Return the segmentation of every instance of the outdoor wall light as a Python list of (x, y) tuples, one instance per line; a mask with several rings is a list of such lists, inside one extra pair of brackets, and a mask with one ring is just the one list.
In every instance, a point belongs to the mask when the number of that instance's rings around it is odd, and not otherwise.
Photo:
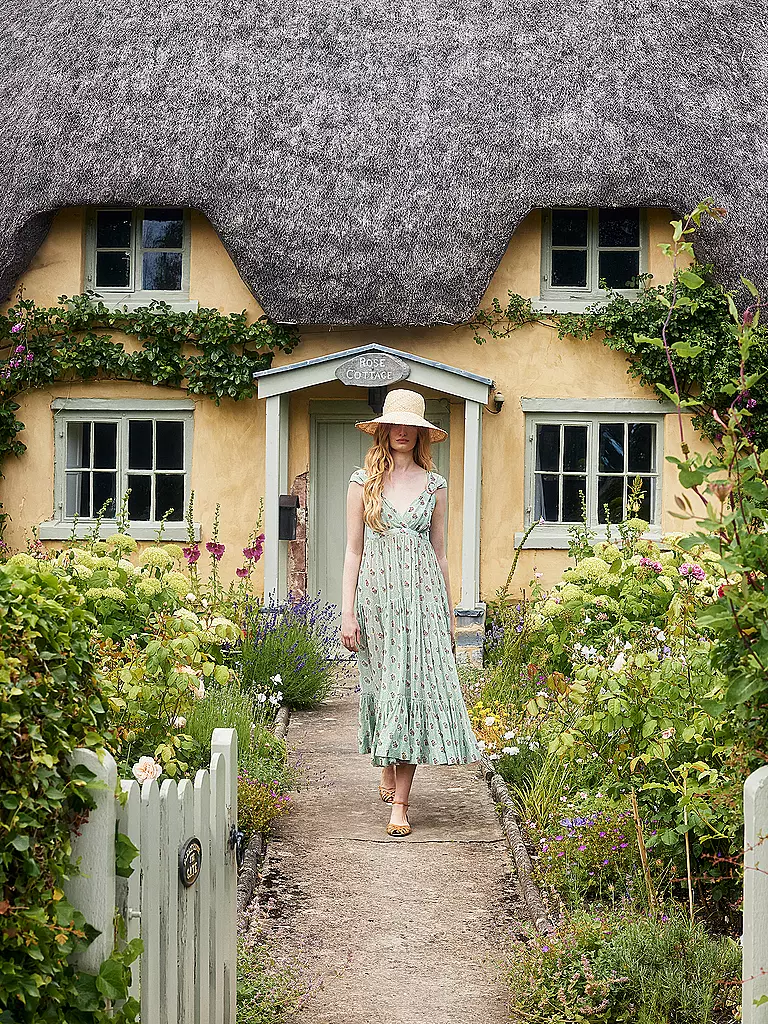
[(496, 391), (493, 396), (492, 401), (492, 408), (488, 410), (497, 415), (501, 410), (505, 400), (504, 394), (498, 391)]

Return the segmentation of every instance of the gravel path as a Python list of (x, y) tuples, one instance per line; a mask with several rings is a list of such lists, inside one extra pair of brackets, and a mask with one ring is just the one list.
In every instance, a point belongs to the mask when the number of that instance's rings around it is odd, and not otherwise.
[(408, 809), (413, 835), (403, 839), (388, 838), (384, 832), (390, 809), (378, 797), (379, 770), (357, 751), (357, 673), (353, 666), (339, 672), (336, 692), (316, 711), (293, 714), (287, 738), (295, 759), (305, 766), (306, 786), (296, 795), (294, 809), (270, 840), (260, 903), (268, 928), (289, 951), (296, 949), (322, 979), (322, 987), (293, 1019), (300, 1024), (507, 1024), (508, 1018), (504, 977), (506, 936), (517, 931), (516, 920), (522, 913), (504, 840), (486, 785), (473, 766), (419, 766)]

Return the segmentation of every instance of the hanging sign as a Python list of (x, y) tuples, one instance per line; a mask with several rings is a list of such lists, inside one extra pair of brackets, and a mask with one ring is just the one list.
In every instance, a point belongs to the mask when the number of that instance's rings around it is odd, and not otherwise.
[(334, 375), (345, 384), (353, 386), (374, 387), (382, 386), (400, 381), (408, 377), (410, 373), (410, 368), (406, 362), (398, 358), (385, 353), (372, 353), (359, 355), (346, 360), (338, 366)]
[(198, 838), (192, 837), (181, 846), (179, 853), (179, 873), (182, 884), (186, 887), (191, 887), (197, 880), (201, 872), (203, 851), (201, 842)]

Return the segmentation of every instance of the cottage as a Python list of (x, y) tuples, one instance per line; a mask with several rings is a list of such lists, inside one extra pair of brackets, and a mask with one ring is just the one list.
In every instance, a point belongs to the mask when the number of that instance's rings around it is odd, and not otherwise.
[[(478, 345), (466, 324), (477, 308), (514, 291), (542, 309), (578, 311), (604, 296), (599, 279), (630, 294), (639, 274), (663, 283), (671, 272), (657, 245), (670, 239), (669, 221), (710, 194), (731, 213), (723, 225), (702, 227), (699, 253), (730, 284), (741, 270), (761, 283), (765, 206), (735, 138), (734, 124), (763, 120), (764, 98), (743, 99), (743, 55), (717, 5), (628, 4), (614, 11), (592, 0), (575, 9), (526, 3), (502, 7), (480, 0), (440, 9), (392, 4), (271, 7), (267, 4), (136, 6), (113, 0), (91, 7), (32, 0), (14, 18), (13, 53), (0, 82), (6, 112), (0, 194), (0, 293), (7, 311), (19, 291), (42, 307), (90, 290), (110, 308), (138, 309), (159, 298), (176, 311), (218, 310), (293, 326), (299, 342), (257, 371), (254, 397), (217, 404), (180, 386), (77, 376), (17, 395), (26, 453), (4, 462), (0, 498), (10, 519), (5, 540), (17, 546), (33, 526), (47, 544), (88, 528), (102, 502), (132, 489), (130, 516), (134, 536), (150, 541), (169, 507), (164, 537), (185, 540), (184, 511), (194, 490), (197, 535), (205, 537), (220, 502), (225, 574), (232, 576), (264, 497), (265, 555), (259, 566), (266, 593), (307, 590), (340, 601), (346, 481), (370, 442), (353, 424), (380, 412), (387, 386), (400, 383), (425, 395), (427, 417), (448, 431), (449, 441), (433, 450), (438, 471), (449, 480), (449, 560), (462, 638), (475, 646), (486, 602), (506, 578), (516, 545), (534, 521), (516, 577), (525, 585), (535, 569), (551, 581), (566, 562), (569, 524), (581, 518), (581, 492), (592, 527), (605, 529), (605, 504), (620, 519), (632, 478), (642, 476), (651, 536), (674, 529), (675, 470), (664, 458), (680, 451), (667, 406), (627, 375), (626, 357), (592, 340), (559, 339), (550, 326), (529, 323), (509, 338)], [(292, 497), (297, 505), (295, 539), (278, 539)]]

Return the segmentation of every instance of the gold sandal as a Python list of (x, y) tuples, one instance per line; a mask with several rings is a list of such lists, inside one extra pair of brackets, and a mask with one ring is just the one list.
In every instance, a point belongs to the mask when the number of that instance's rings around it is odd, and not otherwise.
[[(386, 831), (389, 836), (402, 837), (409, 835), (412, 830), (410, 825), (407, 821), (403, 824), (393, 824), (391, 823), (387, 825)], [(410, 805), (406, 802), (392, 800), (392, 804), (399, 804), (407, 808)]]
[(386, 789), (379, 785), (379, 794), (382, 801), (388, 804), (391, 804), (394, 798), (395, 793), (395, 789)]

